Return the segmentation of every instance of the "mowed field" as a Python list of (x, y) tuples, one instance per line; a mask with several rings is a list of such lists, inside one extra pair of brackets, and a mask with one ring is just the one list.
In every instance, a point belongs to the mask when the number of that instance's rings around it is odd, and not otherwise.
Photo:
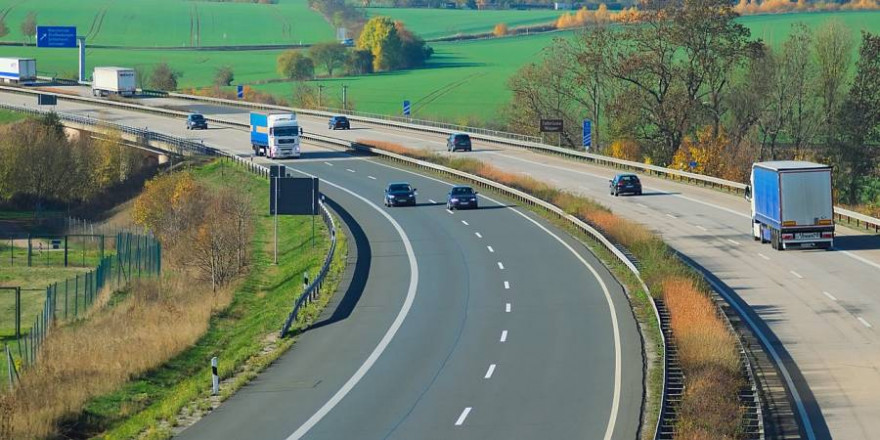
[(36, 13), (38, 25), (76, 26), (78, 35), (86, 37), (87, 43), (101, 45), (153, 47), (177, 47), (308, 43), (329, 40), (335, 38), (335, 30), (316, 12), (308, 8), (307, 0), (282, 0), (276, 5), (175, 0), (128, 0), (122, 1), (90, 0), (0, 0), (0, 16), (5, 15), (5, 22), (10, 31), (1, 41), (25, 41), (19, 25), (31, 11)]
[[(523, 64), (540, 60), (542, 51), (555, 38), (571, 36), (572, 31), (473, 41), (431, 43), (436, 54), (423, 69), (356, 77), (325, 79), (312, 82), (326, 86), (323, 96), (340, 101), (343, 85), (348, 86), (348, 96), (358, 110), (386, 114), (400, 114), (403, 99), (413, 102), (413, 116), (460, 121), (471, 119), (486, 121), (497, 120), (499, 112), (510, 97), (506, 82)], [(236, 83), (248, 84), (278, 78), (275, 61), (280, 51), (249, 51), (245, 52), (89, 49), (87, 66), (114, 65), (149, 67), (164, 60), (184, 75), (180, 79), (180, 88), (209, 86), (217, 66), (229, 65), (234, 68)], [(880, 11), (860, 11), (854, 12), (783, 14), (742, 17), (741, 22), (750, 28), (754, 37), (763, 39), (774, 46), (781, 45), (795, 22), (803, 22), (813, 29), (830, 19), (842, 20), (857, 42), (862, 30), (880, 33)], [(0, 56), (24, 56), (38, 58), (38, 72), (50, 75), (73, 75), (77, 67), (76, 50), (11, 47), (0, 47)], [(400, 10), (395, 12), (417, 16), (418, 20), (406, 24), (415, 31), (441, 32), (445, 24), (438, 18), (434, 24), (420, 15), (428, 12), (459, 13), (476, 21), (486, 13), (499, 11), (456, 11)], [(258, 89), (290, 99), (294, 85), (291, 81), (253, 86)], [(496, 18), (481, 19), (488, 30), (496, 22)], [(519, 15), (525, 11), (500, 11)], [(222, 6), (244, 6), (239, 4), (222, 4)], [(243, 5), (253, 7), (262, 5)]]
[(491, 32), (496, 24), (504, 23), (510, 28), (522, 26), (550, 23), (555, 21), (561, 16), (561, 11), (547, 10), (531, 10), (527, 11), (511, 10), (491, 10), (477, 11), (458, 9), (453, 10), (441, 9), (413, 8), (366, 8), (368, 16), (387, 16), (406, 23), (407, 27), (414, 30), (425, 39), (429, 39), (460, 34), (467, 34)]

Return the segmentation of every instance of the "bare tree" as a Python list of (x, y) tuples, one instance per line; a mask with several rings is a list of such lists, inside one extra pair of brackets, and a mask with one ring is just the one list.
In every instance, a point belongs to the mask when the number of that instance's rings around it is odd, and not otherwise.
[(834, 117), (837, 113), (841, 102), (844, 97), (846, 83), (852, 58), (852, 53), (854, 42), (850, 31), (838, 18), (828, 21), (818, 29), (815, 38), (815, 49), (818, 68), (818, 85), (822, 103), (822, 119), (825, 133), (830, 133)]
[(789, 138), (796, 157), (800, 156), (805, 145), (811, 143), (818, 124), (818, 103), (814, 88), (816, 81), (816, 67), (812, 56), (813, 34), (803, 23), (793, 24), (793, 30), (783, 47), (783, 75), (790, 82), (791, 102), (791, 113), (787, 124)]

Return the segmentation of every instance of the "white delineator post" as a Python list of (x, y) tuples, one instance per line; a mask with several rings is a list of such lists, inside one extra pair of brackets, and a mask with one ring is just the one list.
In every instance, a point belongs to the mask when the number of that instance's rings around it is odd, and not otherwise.
[(218, 363), (218, 358), (214, 356), (211, 360), (212, 374), (212, 395), (219, 395), (219, 386)]

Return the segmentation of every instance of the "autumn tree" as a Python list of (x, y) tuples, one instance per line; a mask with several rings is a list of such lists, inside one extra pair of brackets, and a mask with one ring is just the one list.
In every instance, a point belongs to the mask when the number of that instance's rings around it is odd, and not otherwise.
[(219, 67), (215, 71), (214, 80), (213, 82), (215, 86), (220, 87), (226, 86), (230, 86), (234, 80), (234, 73), (232, 67), (228, 65)]
[(154, 67), (149, 79), (150, 87), (156, 90), (165, 91), (172, 91), (177, 89), (178, 85), (178, 80), (181, 75), (181, 73), (172, 69), (166, 62), (162, 62)]
[(374, 71), (391, 70), (400, 63), (400, 39), (397, 33), (397, 28), (390, 17), (376, 16), (367, 21), (356, 45), (357, 49), (366, 50), (370, 51), (373, 56), (373, 67)]
[(331, 42), (317, 43), (309, 49), (310, 56), (316, 64), (324, 67), (330, 77), (333, 77), (333, 71), (345, 63), (347, 54), (346, 48), (337, 42), (333, 41)]
[(30, 11), (20, 25), (20, 29), (22, 34), (30, 41), (36, 34), (37, 20), (37, 15), (34, 11)]
[(828, 134), (834, 124), (834, 117), (838, 114), (839, 106), (844, 97), (846, 84), (852, 59), (853, 41), (851, 31), (839, 20), (835, 19), (828, 21), (817, 30), (814, 43), (818, 72), (817, 79), (822, 107), (822, 113), (823, 130)]
[(368, 74), (373, 72), (373, 54), (368, 50), (360, 50), (356, 49), (348, 52), (344, 66), (347, 75), (359, 75)]
[(497, 37), (499, 37), (504, 36), (508, 34), (508, 27), (506, 23), (500, 23), (496, 24), (493, 30), (493, 35)]
[(307, 80), (314, 77), (314, 61), (300, 51), (296, 50), (289, 50), (284, 52), (278, 57), (277, 64), (279, 74), (289, 79), (303, 80)]

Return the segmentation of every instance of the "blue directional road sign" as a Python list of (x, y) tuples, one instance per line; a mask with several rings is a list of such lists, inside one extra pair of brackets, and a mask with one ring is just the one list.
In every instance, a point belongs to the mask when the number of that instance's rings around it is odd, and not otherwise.
[(70, 26), (37, 26), (37, 31), (36, 35), (37, 41), (37, 47), (48, 48), (77, 48), (76, 33), (76, 27)]
[(238, 85), (237, 88), (237, 98), (239, 99), (243, 99), (244, 97), (244, 89), (243, 85)]
[(403, 115), (408, 116), (412, 115), (411, 114), (411, 104), (409, 100), (404, 100), (403, 103)]
[(591, 146), (592, 141), (591, 124), (591, 120), (583, 120), (583, 146), (585, 150), (589, 150)]

